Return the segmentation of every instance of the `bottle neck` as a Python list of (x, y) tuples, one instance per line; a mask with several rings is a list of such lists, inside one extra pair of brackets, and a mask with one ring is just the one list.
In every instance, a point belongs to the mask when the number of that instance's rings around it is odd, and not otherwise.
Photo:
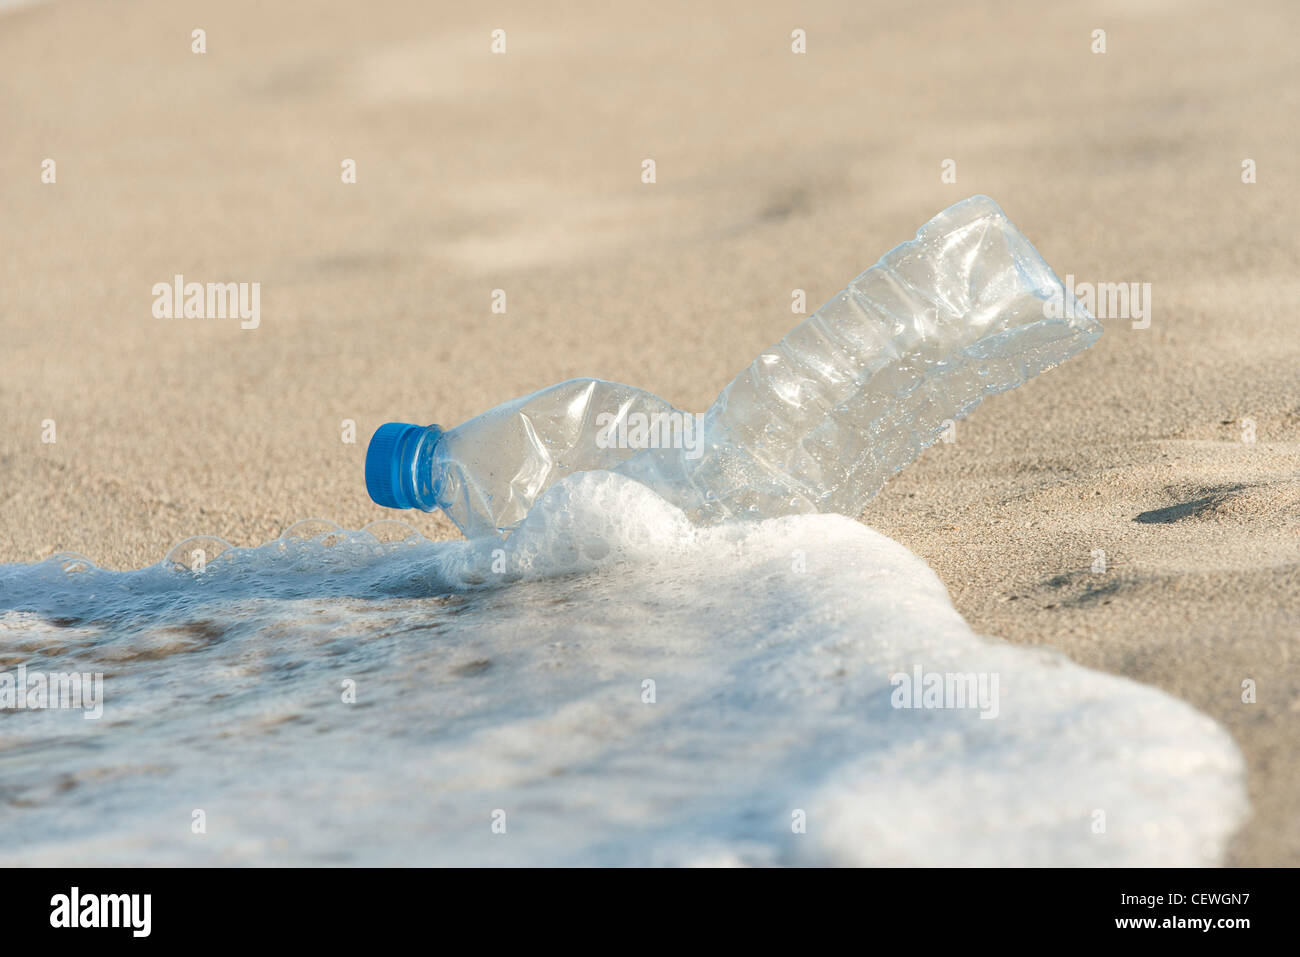
[(444, 433), (438, 425), (431, 425), (423, 429), (413, 431), (404, 439), (398, 451), (400, 462), (398, 473), (404, 496), (414, 507), (424, 511), (431, 511), (438, 507), (438, 487), (439, 483), (434, 461), (436, 449)]

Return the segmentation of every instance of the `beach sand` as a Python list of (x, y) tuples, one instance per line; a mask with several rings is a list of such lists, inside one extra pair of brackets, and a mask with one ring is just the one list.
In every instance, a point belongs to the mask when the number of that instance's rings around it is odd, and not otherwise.
[[(1294, 216), (1300, 205), (1300, 70), (1293, 47), (1300, 16), (1294, 3), (990, 4), (788, 6), (776, 3), (499, 5), (486, 13), (466, 4), (100, 3), (53, 0), (0, 15), (0, 196), (5, 242), (0, 283), (0, 562), (33, 562), (67, 549), (119, 569), (153, 563), (190, 534), (258, 545), (298, 520), (321, 515), (349, 527), (399, 516), (433, 538), (456, 533), (442, 517), (386, 512), (368, 501), (361, 470), (368, 435), (385, 420), (455, 424), (502, 401), (578, 374), (628, 382), (700, 411), (738, 370), (797, 323), (791, 290), (806, 290), (809, 312), (946, 205), (977, 192), (994, 197), (1059, 274), (1090, 282), (1151, 282), (1150, 328), (1107, 317), (1105, 337), (1084, 355), (982, 408), (887, 486), (861, 518), (926, 559), (974, 629), (1015, 643), (1052, 645), (1080, 663), (1162, 688), (1222, 722), (1247, 756), (1253, 815), (1231, 847), (1233, 865), (1300, 864), (1300, 260)], [(260, 282), (260, 326), (242, 330), (238, 319), (155, 319), (151, 287), (179, 273), (189, 281)], [(807, 54), (791, 53), (792, 30), (806, 30)], [(206, 29), (206, 54), (190, 52), (193, 29)], [(506, 54), (490, 52), (492, 30), (505, 30)], [(356, 160), (357, 183), (342, 183), (343, 160)], [(1091, 53), (1094, 29), (1106, 30), (1106, 53)], [(43, 160), (56, 161), (56, 183), (41, 182)], [(656, 183), (641, 182), (644, 159), (656, 161)], [(1254, 160), (1258, 182), (1242, 183), (1243, 160)], [(940, 181), (943, 161), (955, 160), (956, 183)], [(496, 289), (506, 292), (506, 314), (491, 311)]]

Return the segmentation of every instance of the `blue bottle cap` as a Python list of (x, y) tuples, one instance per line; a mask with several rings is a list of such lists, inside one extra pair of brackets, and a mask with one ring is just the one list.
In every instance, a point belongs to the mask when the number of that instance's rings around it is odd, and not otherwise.
[(365, 464), (365, 478), (367, 490), (373, 501), (382, 506), (392, 508), (414, 508), (415, 504), (411, 497), (411, 479), (409, 474), (403, 482), (403, 470), (409, 471), (412, 466), (411, 456), (416, 443), (406, 441), (426, 428), (413, 424), (392, 422), (380, 426), (373, 435), (367, 449)]

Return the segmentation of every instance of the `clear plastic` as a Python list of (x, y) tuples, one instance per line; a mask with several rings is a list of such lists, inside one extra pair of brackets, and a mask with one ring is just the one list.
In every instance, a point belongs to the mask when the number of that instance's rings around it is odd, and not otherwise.
[(426, 487), (417, 477), (417, 488), (424, 490), (428, 507), (440, 506), (468, 538), (506, 532), (522, 521), (538, 497), (553, 483), (574, 472), (615, 468), (640, 451), (601, 441), (602, 425), (610, 415), (629, 421), (677, 412), (665, 401), (643, 390), (596, 379), (573, 379), (498, 406), (446, 432), (435, 435), (415, 464), (417, 476), (430, 479)]
[(987, 395), (1009, 390), (1090, 346), (1101, 330), (992, 199), (977, 195), (945, 210), (921, 228), (914, 239), (892, 250), (733, 380), (702, 417), (689, 416), (643, 390), (592, 379), (572, 380), (499, 406), (431, 440), (416, 465), (418, 483), (427, 493), (420, 507), (441, 506), (468, 537), (509, 532), (550, 484), (573, 472), (604, 468), (632, 476), (684, 510), (695, 524), (813, 512), (837, 512), (855, 517), (890, 477), (936, 440), (950, 422), (970, 412)]

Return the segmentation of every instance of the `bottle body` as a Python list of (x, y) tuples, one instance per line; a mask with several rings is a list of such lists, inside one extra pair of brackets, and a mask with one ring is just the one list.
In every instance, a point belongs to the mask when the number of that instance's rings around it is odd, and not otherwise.
[(703, 455), (668, 471), (684, 478), (670, 489), (658, 489), (701, 524), (802, 512), (836, 512), (856, 517), (883, 484), (989, 394), (1009, 390), (1088, 347), (1101, 335), (1101, 326), (1073, 298), (1043, 259), (990, 198), (976, 195), (943, 211), (919, 230), (916, 238), (893, 249), (734, 379), (705, 414)]
[(376, 467), (367, 457), (367, 482), (376, 501), (401, 507), (443, 508), (467, 537), (505, 533), (518, 524), (549, 485), (573, 472), (603, 468), (633, 477), (679, 507), (697, 524), (814, 512), (837, 512), (855, 517), (891, 475), (909, 463), (987, 395), (1013, 388), (1090, 346), (1102, 331), (993, 200), (977, 195), (945, 210), (921, 228), (914, 239), (893, 249), (737, 376), (702, 416), (689, 416), (643, 390), (594, 379), (574, 379), (499, 406), (445, 433), (433, 427), (385, 425), (372, 441)]
[(626, 441), (626, 423), (652, 422), (680, 414), (667, 402), (640, 389), (588, 378), (570, 380), (499, 406), (437, 436), (426, 457), (414, 462), (414, 471), (426, 491), (417, 506), (426, 510), (441, 507), (468, 538), (507, 532), (521, 522), (539, 496), (553, 483), (574, 472), (615, 468), (639, 451)]

